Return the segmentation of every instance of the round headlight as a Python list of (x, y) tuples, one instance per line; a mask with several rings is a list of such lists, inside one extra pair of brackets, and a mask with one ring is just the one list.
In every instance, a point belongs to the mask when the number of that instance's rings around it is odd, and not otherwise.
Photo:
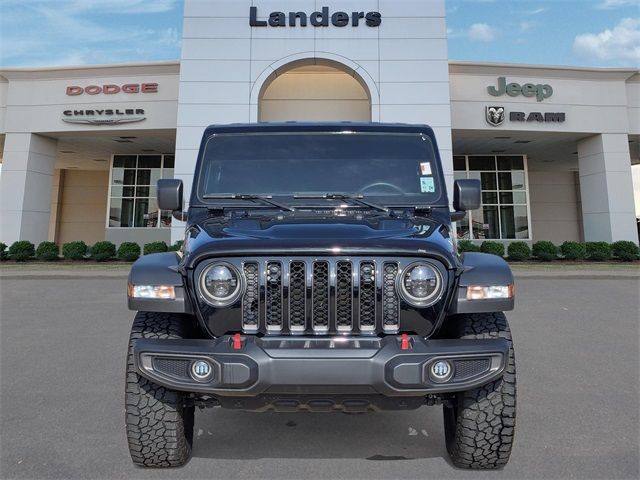
[(237, 300), (241, 294), (242, 284), (239, 273), (233, 266), (228, 264), (217, 263), (211, 265), (203, 270), (200, 277), (200, 289), (202, 295), (207, 302), (215, 306), (228, 306)]
[(400, 286), (400, 290), (405, 301), (413, 306), (424, 307), (432, 305), (440, 298), (443, 286), (442, 276), (439, 270), (430, 264), (424, 263), (417, 263), (408, 266), (404, 270), (399, 278)]

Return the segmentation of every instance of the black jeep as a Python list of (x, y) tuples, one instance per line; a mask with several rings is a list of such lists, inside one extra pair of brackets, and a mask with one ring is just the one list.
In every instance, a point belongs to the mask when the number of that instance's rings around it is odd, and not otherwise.
[(202, 139), (187, 213), (183, 211), (183, 186), (181, 180), (158, 181), (158, 204), (187, 223), (182, 251), (144, 256), (133, 265), (128, 282), (128, 306), (136, 313), (129, 344), (126, 383), (126, 428), (133, 463), (149, 467), (181, 466), (191, 457), (195, 407), (217, 406), (254, 411), (358, 412), (415, 409), (423, 405), (442, 405), (447, 448), (455, 466), (482, 469), (500, 468), (508, 462), (514, 437), (516, 393), (514, 353), (508, 324), (503, 311), (514, 308), (513, 274), (501, 257), (478, 253), (457, 254), (452, 223), (480, 205), (480, 184), (475, 180), (456, 180), (451, 212), (441, 162), (433, 130), (420, 125), (335, 123), (287, 123), (214, 126), (207, 128)]

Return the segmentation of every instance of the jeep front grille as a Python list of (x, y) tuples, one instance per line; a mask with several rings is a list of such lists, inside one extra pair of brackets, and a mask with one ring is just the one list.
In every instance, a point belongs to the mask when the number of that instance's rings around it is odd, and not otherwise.
[(362, 331), (370, 331), (375, 329), (376, 309), (376, 278), (375, 263), (368, 261), (360, 262), (360, 290), (359, 307), (360, 311), (359, 320), (359, 326)]
[(254, 332), (258, 330), (259, 326), (259, 268), (258, 263), (246, 263), (243, 267), (243, 271), (246, 284), (246, 288), (242, 301), (243, 329), (247, 332)]
[(312, 293), (312, 320), (313, 330), (319, 332), (324, 333), (329, 331), (329, 264), (325, 261), (313, 262)]
[(266, 326), (267, 330), (281, 331), (283, 322), (283, 294), (282, 267), (280, 262), (268, 262), (266, 269), (266, 288), (265, 311)]
[(396, 333), (400, 330), (400, 301), (396, 287), (396, 281), (400, 268), (398, 261), (389, 260), (324, 258), (318, 259), (288, 258), (270, 258), (242, 262), (242, 269), (246, 284), (242, 302), (242, 322), (244, 333), (262, 332), (268, 334)]
[(350, 331), (353, 327), (352, 323), (353, 319), (353, 274), (352, 263), (348, 261), (341, 261), (336, 263), (336, 306), (335, 310), (336, 322), (336, 327), (338, 331)]
[(398, 265), (395, 263), (385, 263), (383, 270), (383, 284), (382, 288), (383, 306), (383, 328), (386, 330), (393, 330), (397, 328), (397, 321), (399, 314), (399, 300), (396, 291), (396, 281), (398, 273)]
[(301, 261), (291, 261), (289, 269), (289, 327), (292, 332), (304, 332), (306, 328), (306, 266), (305, 262)]

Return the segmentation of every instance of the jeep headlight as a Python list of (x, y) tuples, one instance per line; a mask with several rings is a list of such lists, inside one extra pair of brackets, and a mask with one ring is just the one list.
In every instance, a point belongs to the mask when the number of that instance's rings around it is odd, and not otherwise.
[(439, 270), (430, 264), (425, 262), (419, 262), (410, 265), (405, 268), (399, 278), (399, 289), (404, 300), (411, 305), (417, 307), (426, 307), (432, 305), (438, 301), (441, 296), (443, 288), (443, 281), (442, 276)]
[(200, 292), (205, 301), (214, 306), (221, 307), (227, 306), (232, 304), (240, 297), (242, 290), (242, 281), (239, 273), (236, 268), (229, 264), (225, 263), (213, 263), (202, 271), (199, 282)]

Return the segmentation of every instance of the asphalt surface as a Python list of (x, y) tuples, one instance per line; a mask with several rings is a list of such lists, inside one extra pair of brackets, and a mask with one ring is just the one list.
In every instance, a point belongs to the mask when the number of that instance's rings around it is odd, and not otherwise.
[(515, 447), (508, 467), (498, 472), (470, 472), (454, 469), (446, 457), (440, 407), (427, 407), (411, 412), (354, 415), (334, 414), (260, 414), (212, 409), (196, 412), (196, 434), (193, 459), (182, 469), (149, 471), (133, 467), (128, 455), (123, 422), (124, 373), (126, 346), (132, 315), (125, 307), (125, 278), (49, 278), (6, 276), (0, 279), (0, 411), (0, 478), (12, 478), (285, 478), (289, 479), (464, 478), (639, 478), (639, 278), (520, 278), (517, 283), (518, 294), (517, 309), (509, 315), (515, 341), (518, 373), (518, 412)]

